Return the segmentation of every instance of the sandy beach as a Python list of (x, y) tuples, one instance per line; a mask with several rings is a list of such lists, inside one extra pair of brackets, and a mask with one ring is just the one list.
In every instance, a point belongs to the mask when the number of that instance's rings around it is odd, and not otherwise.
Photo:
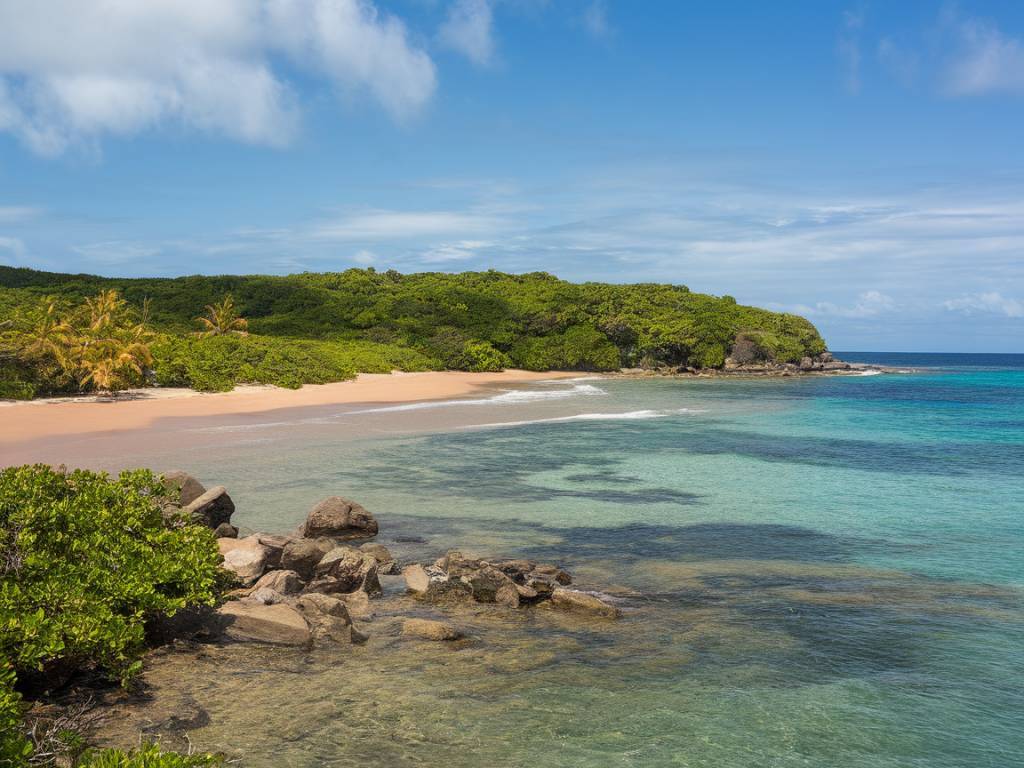
[(10, 459), (19, 444), (84, 435), (90, 433), (144, 430), (165, 419), (216, 417), (266, 412), (280, 409), (360, 403), (400, 403), (465, 396), (485, 388), (578, 376), (567, 372), (537, 372), (507, 370), (499, 373), (427, 372), (380, 374), (361, 374), (353, 380), (322, 385), (307, 385), (297, 390), (263, 386), (238, 387), (233, 392), (205, 394), (186, 389), (150, 389), (133, 391), (116, 398), (81, 397), (24, 401), (4, 401), (0, 406), (0, 445), (4, 450), (1, 458)]

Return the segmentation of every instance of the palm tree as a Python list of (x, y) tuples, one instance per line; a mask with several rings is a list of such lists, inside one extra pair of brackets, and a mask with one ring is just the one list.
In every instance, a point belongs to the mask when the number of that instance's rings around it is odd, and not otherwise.
[(43, 316), (28, 333), (28, 341), (23, 350), (30, 356), (37, 359), (52, 359), (60, 368), (68, 368), (69, 352), (74, 340), (74, 330), (70, 324), (59, 317), (55, 303), (49, 303)]
[(241, 317), (235, 307), (232, 296), (228, 293), (219, 304), (206, 305), (206, 314), (195, 319), (204, 326), (204, 330), (197, 332), (196, 335), (203, 338), (230, 334), (247, 335), (247, 320)]
[(119, 318), (126, 306), (126, 302), (115, 289), (101, 291), (95, 298), (86, 298), (86, 304), (90, 313), (89, 328), (94, 331), (99, 331), (112, 324)]

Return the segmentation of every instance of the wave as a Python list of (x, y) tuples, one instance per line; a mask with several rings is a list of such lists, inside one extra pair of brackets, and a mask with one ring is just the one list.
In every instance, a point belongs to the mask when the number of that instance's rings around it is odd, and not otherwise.
[(872, 376), (879, 375), (883, 373), (883, 371), (877, 370), (864, 370), (859, 373), (860, 376)]
[(427, 401), (352, 410), (338, 415), (353, 415), (408, 411), (460, 406), (517, 404), (550, 400), (557, 400), (580, 396), (605, 396), (607, 392), (593, 385), (585, 384), (574, 384), (570, 389), (544, 390), (505, 390), (499, 394), (484, 398)]
[(685, 413), (701, 413), (705, 411), (695, 409), (681, 408), (667, 411), (661, 410), (641, 410), (626, 412), (603, 412), (585, 413), (566, 416), (481, 424), (464, 426), (462, 429), (493, 428), (521, 426), (550, 423), (559, 423), (579, 421), (643, 420), (664, 418)]

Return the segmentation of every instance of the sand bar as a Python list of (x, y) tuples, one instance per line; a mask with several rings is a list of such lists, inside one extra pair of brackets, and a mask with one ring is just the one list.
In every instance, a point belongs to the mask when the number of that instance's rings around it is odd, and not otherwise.
[(231, 392), (205, 394), (186, 389), (150, 389), (133, 391), (115, 399), (93, 397), (59, 398), (31, 401), (0, 401), (0, 445), (10, 450), (20, 443), (100, 432), (143, 430), (164, 419), (195, 418), (257, 413), (287, 408), (362, 403), (401, 403), (472, 395), (483, 389), (505, 385), (579, 376), (579, 373), (508, 370), (500, 373), (432, 372), (380, 374), (361, 374), (353, 380), (322, 385), (308, 385), (296, 390), (264, 386), (240, 387)]

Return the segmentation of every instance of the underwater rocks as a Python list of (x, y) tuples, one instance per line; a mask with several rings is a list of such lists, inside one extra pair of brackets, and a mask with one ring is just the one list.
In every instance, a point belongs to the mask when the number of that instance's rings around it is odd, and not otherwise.
[(464, 633), (454, 625), (449, 622), (425, 619), (410, 618), (403, 621), (401, 633), (405, 637), (434, 641), (450, 641), (457, 640), (463, 637)]
[(515, 608), (550, 601), (554, 607), (606, 618), (619, 618), (621, 611), (595, 595), (564, 589), (573, 581), (568, 573), (555, 565), (539, 563), (527, 560), (486, 560), (469, 558), (457, 551), (450, 551), (430, 566), (416, 564), (408, 566), (402, 572), (408, 592), (419, 599), (433, 603), (460, 601), (474, 601), (480, 603), (493, 603)]

